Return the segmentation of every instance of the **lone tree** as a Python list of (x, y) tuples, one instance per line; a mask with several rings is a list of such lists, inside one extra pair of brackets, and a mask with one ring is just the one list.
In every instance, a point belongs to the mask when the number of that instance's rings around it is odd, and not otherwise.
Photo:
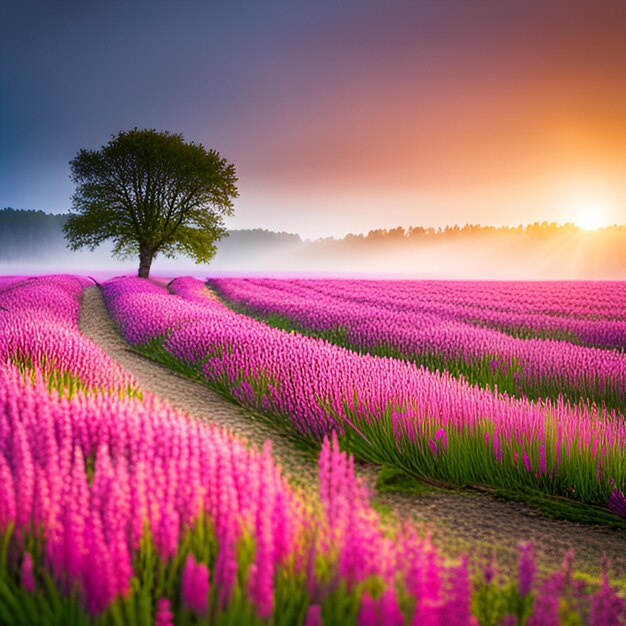
[(216, 251), (216, 242), (226, 234), (223, 217), (233, 214), (232, 200), (238, 196), (235, 168), (215, 150), (206, 150), (204, 145), (184, 142), (183, 134), (136, 129), (120, 132), (98, 151), (82, 149), (70, 163), (72, 180), (76, 186), (69, 218), (64, 227), (65, 236), (72, 251), (85, 246), (92, 250), (106, 240), (113, 241), (113, 255), (123, 258), (139, 255), (138, 277), (148, 278), (153, 259), (159, 254), (171, 258), (180, 253), (190, 256), (198, 263), (210, 261)]

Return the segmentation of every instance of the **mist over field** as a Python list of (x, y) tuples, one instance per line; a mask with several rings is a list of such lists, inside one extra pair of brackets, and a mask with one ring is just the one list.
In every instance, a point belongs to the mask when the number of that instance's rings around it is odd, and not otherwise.
[[(228, 237), (219, 242), (217, 254), (210, 264), (197, 265), (185, 257), (174, 259), (156, 257), (154, 273), (169, 275), (184, 273), (189, 275), (255, 273), (374, 276), (459, 279), (558, 280), (592, 279), (597, 280), (626, 279), (626, 227), (615, 226), (587, 232), (573, 225), (561, 225), (542, 223), (519, 228), (459, 227), (440, 229), (413, 228), (370, 231), (367, 235), (348, 235), (342, 239), (303, 240), (298, 234), (260, 230), (231, 230)], [(0, 274), (83, 272), (127, 273), (136, 271), (137, 259), (119, 260), (111, 257), (111, 245), (105, 244), (93, 251), (72, 252), (66, 248), (62, 228), (66, 216), (30, 211), (7, 210), (0, 211)]]

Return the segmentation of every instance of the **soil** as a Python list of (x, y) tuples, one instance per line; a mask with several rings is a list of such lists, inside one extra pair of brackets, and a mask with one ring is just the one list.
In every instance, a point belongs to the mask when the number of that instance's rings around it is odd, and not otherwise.
[[(463, 552), (472, 554), (478, 563), (496, 554), (502, 572), (515, 568), (518, 542), (533, 540), (540, 567), (558, 567), (570, 546), (575, 551), (578, 570), (595, 577), (600, 571), (603, 554), (611, 561), (611, 575), (626, 582), (626, 531), (593, 525), (551, 520), (526, 504), (504, 501), (487, 494), (473, 491), (461, 492), (433, 491), (425, 494), (375, 493), (372, 500), (386, 516), (410, 516), (429, 528), (434, 540), (451, 559)], [(107, 311), (99, 287), (93, 286), (85, 290), (81, 309), (80, 326), (82, 332), (98, 344), (134, 376), (145, 390), (157, 395), (192, 418), (223, 427), (244, 438), (251, 444), (261, 447), (266, 439), (270, 439), (275, 458), (292, 478), (293, 482), (306, 493), (315, 493), (317, 467), (315, 458), (298, 447), (290, 437), (244, 408), (234, 404), (202, 384), (185, 377), (132, 351), (118, 332)], [(378, 469), (374, 465), (358, 464), (358, 471), (373, 489)]]

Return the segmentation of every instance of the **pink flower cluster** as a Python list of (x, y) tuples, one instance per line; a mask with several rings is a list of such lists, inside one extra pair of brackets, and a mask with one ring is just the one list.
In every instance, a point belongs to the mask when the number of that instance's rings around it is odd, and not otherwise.
[(211, 284), (233, 291), (244, 297), (251, 296), (253, 305), (256, 299), (253, 286), (258, 287), (262, 297), (269, 297), (259, 304), (271, 307), (273, 291), (277, 290), (296, 298), (291, 304), (297, 304), (297, 297), (317, 293), (324, 297), (387, 308), (391, 311), (405, 311), (429, 313), (435, 316), (507, 328), (540, 331), (561, 331), (570, 333), (582, 341), (620, 348), (626, 348), (626, 321), (623, 316), (626, 305), (626, 291), (623, 282), (570, 282), (428, 281), (403, 281), (283, 279), (255, 278), (251, 279), (211, 279)]
[(183, 570), (181, 586), (181, 593), (184, 605), (201, 617), (205, 615), (207, 611), (209, 588), (209, 571), (207, 566), (203, 563), (197, 563), (194, 558), (193, 555), (189, 554)]
[[(196, 523), (201, 513), (212, 520), (220, 549), (217, 571), (226, 575), (215, 580), (227, 601), (234, 583), (230, 573), (236, 570), (234, 546), (246, 528), (256, 536), (258, 516), (264, 516), (264, 538), (273, 545), (269, 558), (279, 564), (295, 547), (301, 508), (272, 459), (269, 447), (261, 455), (227, 433), (184, 418), (155, 397), (144, 393), (143, 401), (109, 396), (74, 396), (69, 399), (49, 394), (42, 382), (25, 381), (13, 365), (0, 370), (0, 533), (14, 522), (18, 538), (36, 528), (44, 529), (46, 541), (44, 561), (63, 589), (69, 589), (77, 581), (91, 613), (102, 611), (115, 597), (128, 593), (132, 569), (132, 553), (138, 549), (147, 527), (164, 562), (174, 557), (184, 534)], [(89, 465), (96, 469), (90, 477)]]
[[(333, 280), (221, 279), (215, 279), (210, 282), (223, 297), (260, 315), (279, 314), (306, 328), (316, 331), (344, 328), (350, 344), (365, 351), (386, 345), (408, 357), (433, 354), (446, 360), (462, 359), (467, 362), (488, 359), (498, 368), (516, 368), (520, 387), (548, 382), (556, 389), (579, 391), (580, 397), (592, 393), (626, 404), (626, 288), (622, 282), (599, 285), (592, 283), (459, 283), (444, 281), (355, 281)], [(506, 334), (506, 330), (523, 330), (572, 338), (589, 345), (618, 348), (614, 351), (549, 339), (530, 338), (522, 339)], [(602, 308), (593, 300), (601, 294)]]
[[(273, 462), (269, 446), (260, 454), (227, 432), (186, 419), (156, 397), (144, 392), (142, 400), (116, 395), (78, 393), (69, 398), (49, 391), (37, 362), (41, 354), (64, 371), (74, 371), (90, 383), (126, 384), (132, 379), (98, 347), (80, 333), (77, 324), (82, 282), (55, 276), (47, 280), (17, 283), (0, 292), (0, 301), (11, 306), (0, 327), (0, 342), (5, 360), (0, 373), (0, 533), (13, 526), (17, 542), (34, 530), (42, 529), (45, 539), (43, 562), (61, 588), (69, 592), (77, 583), (90, 613), (102, 612), (116, 597), (127, 595), (132, 575), (132, 558), (148, 528), (158, 553), (165, 562), (174, 557), (184, 535), (202, 515), (211, 520), (219, 545), (215, 580), (225, 601), (229, 600), (237, 567), (234, 548), (245, 530), (255, 538), (258, 520), (264, 518), (263, 538), (273, 546), (268, 556), (276, 566), (296, 549), (302, 506)], [(39, 331), (20, 332), (20, 302), (26, 315), (30, 306), (40, 318)], [(28, 378), (10, 360), (17, 346), (35, 364)], [(22, 567), (24, 584), (31, 588), (35, 584), (28, 556)], [(197, 573), (192, 588), (198, 590)]]
[(78, 379), (84, 388), (125, 392), (138, 389), (135, 380), (92, 342), (80, 333), (78, 326), (81, 299), (84, 286), (90, 282), (80, 277), (61, 276), (36, 277), (13, 282), (0, 288), (0, 364), (12, 362), (24, 365), (37, 365), (47, 374), (69, 375)]

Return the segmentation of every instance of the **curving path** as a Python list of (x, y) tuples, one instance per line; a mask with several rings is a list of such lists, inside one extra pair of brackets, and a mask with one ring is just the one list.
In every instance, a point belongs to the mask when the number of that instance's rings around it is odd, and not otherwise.
[[(626, 580), (626, 531), (546, 519), (533, 509), (522, 504), (501, 501), (486, 494), (475, 492), (460, 493), (439, 491), (422, 495), (392, 493), (376, 494), (375, 502), (402, 515), (411, 515), (416, 521), (432, 524), (432, 537), (451, 557), (466, 550), (483, 558), (496, 552), (501, 569), (515, 566), (517, 553), (515, 546), (522, 541), (533, 539), (540, 565), (558, 566), (569, 546), (574, 548), (578, 565), (587, 573), (598, 574), (603, 553), (611, 560), (613, 575)], [(85, 290), (81, 309), (80, 330), (97, 343), (112, 357), (133, 374), (144, 389), (156, 394), (193, 418), (223, 427), (259, 446), (267, 439), (271, 440), (275, 457), (305, 492), (314, 492), (317, 468), (315, 459), (297, 447), (291, 438), (260, 419), (251, 412), (232, 403), (208, 388), (131, 351), (117, 330), (108, 314), (99, 287), (93, 286)], [(375, 481), (376, 467), (361, 464), (358, 470), (371, 485)]]

